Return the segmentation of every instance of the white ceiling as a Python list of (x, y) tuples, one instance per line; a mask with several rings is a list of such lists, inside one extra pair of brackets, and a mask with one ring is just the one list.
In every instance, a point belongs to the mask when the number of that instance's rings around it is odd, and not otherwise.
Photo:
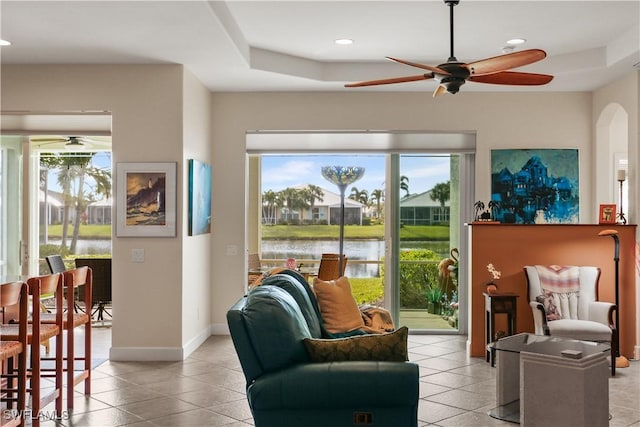
[[(417, 91), (432, 92), (437, 82), (425, 81), (367, 88), (345, 89), (343, 84), (354, 81), (420, 74), (417, 69), (383, 60), (386, 55), (435, 66), (449, 57), (449, 9), (442, 0), (386, 1), (91, 1), (4, 1), (0, 2), (0, 38), (11, 41), (13, 45), (0, 48), (1, 64), (44, 64), (51, 63), (116, 64), (179, 63), (190, 69), (211, 91)], [(526, 89), (471, 83), (464, 86), (461, 91), (531, 90), (558, 91), (579, 91), (592, 90), (632, 71), (640, 59), (640, 0), (616, 1), (496, 1), (462, 0), (455, 8), (455, 56), (464, 63), (501, 54), (506, 40), (515, 37), (527, 38), (523, 48), (540, 48), (548, 53), (547, 59), (520, 70), (552, 74), (556, 77), (549, 85)], [(352, 38), (356, 42), (349, 47), (334, 44), (336, 38)]]

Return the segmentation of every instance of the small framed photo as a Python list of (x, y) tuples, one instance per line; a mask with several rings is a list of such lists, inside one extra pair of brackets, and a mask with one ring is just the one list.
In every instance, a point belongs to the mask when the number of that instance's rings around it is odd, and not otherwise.
[(616, 204), (600, 204), (599, 211), (599, 224), (616, 224)]
[(116, 168), (117, 173), (116, 178), (117, 199), (116, 208), (116, 236), (121, 237), (176, 237), (176, 174), (177, 164), (173, 162), (149, 162), (147, 163), (117, 163)]

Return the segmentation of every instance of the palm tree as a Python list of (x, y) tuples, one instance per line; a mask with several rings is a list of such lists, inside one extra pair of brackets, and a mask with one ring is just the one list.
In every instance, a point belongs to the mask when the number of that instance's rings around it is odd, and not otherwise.
[(381, 189), (376, 189), (371, 192), (371, 201), (376, 203), (376, 213), (377, 217), (380, 217), (381, 209), (381, 205), (384, 199), (384, 191)]
[(262, 197), (263, 207), (263, 222), (270, 224), (275, 224), (277, 221), (277, 217), (276, 213), (280, 199), (277, 194), (273, 190), (269, 190), (264, 193)]
[(450, 181), (443, 183), (439, 183), (435, 185), (431, 191), (430, 196), (431, 200), (440, 202), (441, 207), (444, 207), (446, 202), (450, 199)]
[[(320, 187), (312, 184), (310, 184), (303, 190), (305, 193), (305, 198), (309, 204), (309, 210), (313, 210), (316, 201), (323, 202), (324, 193)], [(313, 211), (312, 214), (313, 216)]]
[[(96, 201), (95, 195), (104, 195), (109, 198), (111, 194), (111, 175), (110, 171), (100, 169), (91, 165), (91, 159), (95, 153), (89, 153), (88, 157), (77, 157), (78, 161), (73, 170), (73, 175), (77, 182), (77, 191), (74, 196), (75, 206), (75, 214), (72, 239), (70, 247), (71, 253), (75, 253), (82, 217), (90, 203)], [(95, 188), (93, 192), (85, 192), (85, 187), (88, 177), (92, 179), (96, 184)]]
[(408, 177), (403, 175), (403, 176), (400, 177), (400, 189), (406, 192), (405, 196), (403, 197), (406, 197), (410, 195), (409, 188), (409, 179)]
[(294, 211), (308, 209), (310, 205), (307, 198), (306, 191), (297, 189), (296, 188), (288, 187), (280, 192), (280, 196), (284, 202), (287, 207), (287, 217), (289, 220), (292, 219)]
[(490, 200), (487, 205), (487, 206), (491, 213), (491, 218), (495, 219), (497, 217), (497, 213), (501, 210), (501, 205), (499, 201), (494, 200)]
[(367, 190), (366, 189), (360, 190), (356, 187), (355, 186), (351, 188), (351, 192), (349, 196), (350, 199), (357, 201), (365, 205), (366, 206), (368, 206), (369, 200), (369, 195)]
[(480, 220), (480, 212), (484, 210), (485, 206), (484, 202), (480, 201), (476, 201), (474, 205), (475, 213), (475, 218), (476, 222), (479, 218)]
[(440, 208), (441, 212), (444, 212), (445, 204), (450, 198), (450, 180), (445, 183), (439, 183), (434, 186), (430, 193), (431, 200), (440, 202)]
[[(92, 159), (96, 152), (83, 152), (82, 155), (71, 155), (50, 154), (41, 156), (40, 163), (45, 170), (58, 169), (57, 181), (62, 189), (63, 199), (62, 237), (61, 246), (67, 247), (68, 229), (70, 222), (70, 211), (73, 206), (75, 211), (72, 238), (69, 248), (71, 253), (75, 253), (81, 222), (82, 215), (85, 211), (89, 203), (95, 201), (95, 195), (104, 195), (109, 198), (111, 194), (111, 170), (103, 170), (92, 166)], [(88, 177), (96, 184), (92, 192), (84, 192)], [(48, 190), (45, 180), (45, 195)], [(71, 190), (75, 184), (75, 191)]]

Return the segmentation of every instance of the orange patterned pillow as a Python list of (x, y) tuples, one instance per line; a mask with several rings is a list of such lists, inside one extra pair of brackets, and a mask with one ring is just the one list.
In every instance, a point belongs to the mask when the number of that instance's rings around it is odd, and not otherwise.
[(313, 284), (313, 288), (317, 299), (325, 329), (331, 333), (342, 333), (352, 331), (364, 327), (364, 321), (351, 291), (350, 283), (346, 277), (341, 277), (335, 280), (325, 281), (315, 278)]

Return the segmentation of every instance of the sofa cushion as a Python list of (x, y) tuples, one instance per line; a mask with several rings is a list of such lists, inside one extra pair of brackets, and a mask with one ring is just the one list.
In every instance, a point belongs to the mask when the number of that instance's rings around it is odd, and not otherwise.
[(393, 332), (381, 334), (363, 335), (345, 338), (331, 339), (314, 339), (308, 338), (303, 341), (312, 362), (360, 361), (408, 361), (407, 343), (408, 333), (408, 328), (404, 326)]
[(265, 278), (262, 282), (262, 286), (276, 286), (281, 288), (288, 292), (295, 300), (299, 307), (307, 323), (311, 336), (318, 339), (322, 335), (321, 328), (321, 322), (319, 309), (312, 302), (306, 289), (299, 279), (292, 275), (286, 274), (276, 274)]
[(315, 278), (314, 280), (313, 287), (319, 306), (323, 323), (327, 331), (333, 334), (348, 332), (364, 327), (364, 321), (351, 291), (350, 283), (346, 277), (341, 277), (335, 280), (326, 281)]
[(287, 269), (283, 267), (274, 267), (264, 272), (256, 277), (249, 286), (249, 289), (252, 289), (258, 286), (262, 285), (263, 281), (269, 277), (273, 275), (278, 274)]
[(598, 322), (585, 320), (562, 319), (547, 323), (551, 334), (553, 336), (565, 337), (578, 340), (589, 341), (593, 341), (610, 342), (612, 331), (608, 326)]
[(242, 312), (245, 328), (255, 354), (264, 372), (276, 371), (297, 363), (305, 363), (309, 361), (308, 355), (303, 343), (303, 339), (311, 337), (306, 321), (294, 298), (287, 292), (279, 287), (271, 286), (259, 286), (248, 293)]
[[(247, 396), (253, 411), (300, 410), (322, 413), (348, 407), (352, 413), (360, 408), (388, 408), (396, 406), (417, 406), (419, 387), (419, 370), (417, 364), (405, 362), (355, 361), (353, 362), (318, 363), (298, 364), (278, 373), (267, 374), (248, 387)], [(281, 421), (277, 426), (295, 426), (318, 425), (314, 422), (304, 423), (287, 423)], [(376, 426), (405, 426), (417, 424), (376, 424)], [(335, 422), (322, 424), (327, 427), (339, 424)], [(353, 425), (341, 423), (339, 425)]]

